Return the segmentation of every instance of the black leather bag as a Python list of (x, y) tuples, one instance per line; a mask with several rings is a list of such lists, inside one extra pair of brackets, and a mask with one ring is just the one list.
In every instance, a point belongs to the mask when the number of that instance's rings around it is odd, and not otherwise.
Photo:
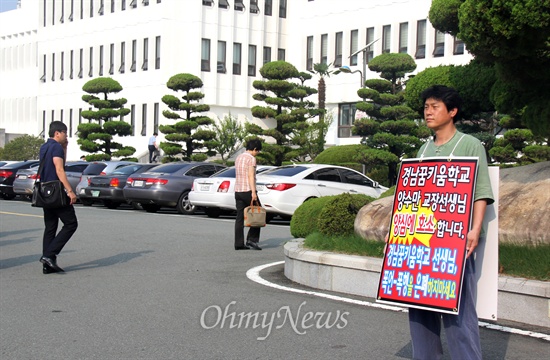
[(63, 184), (58, 179), (53, 181), (45, 182), (36, 181), (33, 188), (32, 201), (32, 206), (46, 208), (50, 209), (64, 207), (70, 204), (70, 201), (65, 191)]
[[(50, 209), (65, 207), (70, 204), (70, 200), (65, 191), (63, 183), (59, 180), (44, 182), (38, 180), (34, 182), (31, 204), (34, 207), (40, 207)], [(49, 147), (44, 155), (44, 159), (41, 160), (37, 174), (41, 175), (46, 155), (49, 150)]]

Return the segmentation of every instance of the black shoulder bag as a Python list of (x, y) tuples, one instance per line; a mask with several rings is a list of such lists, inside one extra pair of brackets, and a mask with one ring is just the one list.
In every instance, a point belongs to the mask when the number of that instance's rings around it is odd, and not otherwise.
[(43, 159), (41, 159), (38, 171), (38, 177), (34, 184), (31, 205), (34, 207), (40, 207), (50, 209), (64, 207), (70, 204), (70, 200), (65, 191), (63, 183), (59, 180), (55, 180), (46, 182), (41, 182), (40, 179), (44, 163), (46, 160), (46, 156), (51, 147), (48, 147)]

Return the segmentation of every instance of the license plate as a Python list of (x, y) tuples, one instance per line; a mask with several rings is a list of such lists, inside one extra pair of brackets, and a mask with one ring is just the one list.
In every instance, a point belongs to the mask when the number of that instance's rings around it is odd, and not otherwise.
[(136, 180), (135, 182), (134, 180), (134, 187), (143, 187), (144, 185), (144, 181), (140, 180)]
[(92, 190), (91, 193), (92, 197), (99, 197), (100, 193), (100, 191), (98, 190)]
[(209, 191), (210, 189), (210, 185), (201, 185), (200, 187), (200, 191)]
[(256, 191), (263, 191), (264, 189), (264, 185), (256, 185)]
[(22, 180), (28, 179), (27, 178), (27, 176), (25, 175), (19, 175), (18, 178)]

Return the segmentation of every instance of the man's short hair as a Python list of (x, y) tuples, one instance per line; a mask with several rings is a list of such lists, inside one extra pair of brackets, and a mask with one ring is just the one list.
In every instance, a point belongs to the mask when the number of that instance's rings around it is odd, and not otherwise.
[(247, 141), (246, 145), (246, 149), (247, 151), (256, 150), (261, 151), (262, 147), (262, 141), (259, 139), (251, 139)]
[(57, 131), (60, 132), (67, 131), (67, 125), (60, 121), (52, 121), (49, 126), (49, 130), (48, 134), (50, 138), (53, 138), (55, 136), (55, 132)]
[(449, 111), (456, 108), (457, 109), (457, 113), (453, 119), (453, 122), (460, 118), (461, 112), (462, 99), (457, 91), (453, 88), (442, 85), (435, 85), (426, 89), (421, 93), (422, 103), (425, 104), (426, 100), (431, 98), (443, 102)]
[(153, 136), (158, 136), (158, 134), (159, 133), (155, 132), (154, 131)]

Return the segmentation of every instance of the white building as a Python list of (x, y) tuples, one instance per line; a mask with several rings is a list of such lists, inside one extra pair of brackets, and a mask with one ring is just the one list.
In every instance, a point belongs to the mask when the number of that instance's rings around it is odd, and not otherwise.
[[(123, 118), (132, 124), (135, 135), (118, 140), (139, 150), (134, 155), (139, 156), (146, 152), (147, 140), (160, 124), (171, 123), (161, 115), (165, 108), (161, 96), (174, 93), (164, 85), (172, 75), (190, 72), (203, 80), (204, 103), (211, 105), (212, 116), (221, 118), (230, 113), (243, 121), (251, 121), (267, 127), (266, 120), (253, 118), (249, 109), (257, 103), (251, 97), (256, 91), (252, 86), (253, 81), (260, 78), (259, 70), (264, 63), (273, 60), (284, 60), (291, 63), (300, 71), (307, 71), (314, 63), (325, 62), (350, 67), (352, 71), (363, 71), (363, 54), (370, 58), (385, 52), (407, 52), (417, 60), (417, 72), (429, 67), (444, 64), (466, 65), (472, 58), (461, 43), (450, 36), (437, 33), (427, 19), (431, 0), (109, 0), (21, 0), (21, 8), (0, 14), (0, 127), (6, 134), (4, 141), (14, 134), (47, 135), (48, 123), (59, 119), (68, 125), (70, 136), (69, 158), (78, 158), (82, 153), (76, 143), (76, 129), (82, 120), (79, 113), (89, 105), (82, 100), (82, 86), (88, 81), (99, 76), (112, 77), (125, 89), (115, 96), (127, 98), (131, 114)], [(332, 110), (335, 120), (326, 138), (328, 145), (358, 143), (360, 138), (349, 136), (361, 74), (356, 74), (341, 74), (327, 78), (327, 108)], [(306, 85), (317, 88), (318, 77), (314, 76)], [(364, 75), (367, 79), (379, 76), (367, 68)], [(371, 47), (350, 58), (355, 53), (377, 39)]]

